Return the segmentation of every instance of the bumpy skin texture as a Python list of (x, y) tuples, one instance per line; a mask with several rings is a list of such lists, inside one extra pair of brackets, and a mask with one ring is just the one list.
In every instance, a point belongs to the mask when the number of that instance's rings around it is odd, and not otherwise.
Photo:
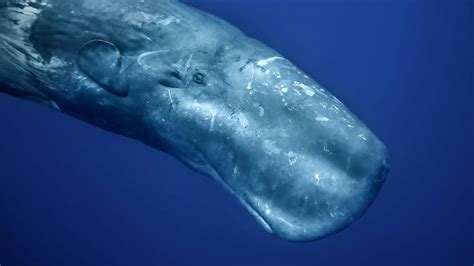
[(389, 164), (386, 148), (342, 103), (275, 51), (261, 43), (248, 37), (224, 21), (175, 1), (88, 0), (2, 1), (0, 6), (0, 91), (47, 104), (61, 111), (110, 131), (136, 139), (174, 156), (193, 169), (213, 178), (236, 197), (268, 231), (290, 241), (308, 241), (322, 238), (339, 231), (356, 221), (375, 199), (387, 175)]

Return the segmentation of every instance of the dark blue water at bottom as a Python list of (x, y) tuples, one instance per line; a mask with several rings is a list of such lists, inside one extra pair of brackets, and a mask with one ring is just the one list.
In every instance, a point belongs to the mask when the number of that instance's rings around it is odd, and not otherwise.
[(226, 19), (250, 35), (272, 46), (325, 86), (365, 122), (388, 147), (392, 158), (392, 171), (378, 198), (363, 218), (345, 231), (321, 241), (303, 244), (288, 243), (266, 233), (240, 205), (211, 180), (189, 170), (174, 159), (134, 141), (108, 133), (38, 105), (0, 94), (0, 265), (5, 266), (29, 265), (34, 266), (132, 265), (137, 266), (164, 265), (436, 265), (470, 265), (474, 264), (473, 173), (473, 110), (473, 1), (357, 1), (279, 1), (259, 0), (221, 1), (187, 0), (186, 2)]

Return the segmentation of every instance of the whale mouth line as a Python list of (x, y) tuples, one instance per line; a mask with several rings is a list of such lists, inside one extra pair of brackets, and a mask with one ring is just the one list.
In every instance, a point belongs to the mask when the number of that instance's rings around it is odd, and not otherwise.
[(267, 232), (274, 234), (274, 231), (271, 226), (261, 214), (254, 208), (243, 199), (237, 196), (242, 205), (246, 208), (257, 221), (260, 225), (262, 225)]
[(242, 197), (217, 173), (214, 169), (212, 169), (215, 174), (216, 175), (213, 175), (215, 180), (222, 185), (225, 189), (227, 191), (232, 195), (236, 197), (239, 201), (250, 213), (257, 221), (258, 223), (262, 225), (267, 232), (274, 234), (274, 229), (273, 231), (272, 227), (268, 221), (261, 215), (257, 209), (253, 207)]
[(217, 182), (224, 187), (225, 190), (236, 198), (245, 208), (257, 221), (261, 226), (263, 226), (266, 231), (272, 234), (276, 234), (275, 233), (270, 224), (260, 213), (257, 209), (253, 207), (230, 186), (215, 169), (209, 162), (208, 158), (202, 155), (202, 151), (199, 151), (205, 160), (206, 161), (207, 169), (210, 170), (209, 175)]

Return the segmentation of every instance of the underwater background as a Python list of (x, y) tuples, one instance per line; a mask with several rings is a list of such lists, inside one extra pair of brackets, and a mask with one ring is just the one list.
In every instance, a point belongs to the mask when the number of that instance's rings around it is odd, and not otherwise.
[(344, 103), (384, 142), (391, 154), (392, 168), (382, 191), (366, 215), (348, 229), (323, 240), (303, 244), (289, 243), (265, 232), (239, 203), (212, 180), (193, 172), (174, 159), (135, 141), (109, 133), (39, 105), (0, 94), (0, 266), (91, 266), (214, 265), (361, 265), (474, 265), (474, 259), (473, 109), (474, 103), (474, 1), (398, 0), (280, 0), (185, 0), (190, 4), (227, 20), (248, 34), (277, 50), (319, 82)]

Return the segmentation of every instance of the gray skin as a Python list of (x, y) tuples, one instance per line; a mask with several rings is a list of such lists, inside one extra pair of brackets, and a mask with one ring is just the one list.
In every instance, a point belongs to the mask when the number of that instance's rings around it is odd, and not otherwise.
[(62, 112), (105, 129), (137, 140), (172, 155), (196, 171), (211, 177), (237, 198), (268, 231), (290, 241), (306, 241), (320, 239), (344, 229), (364, 214), (377, 195), (387, 175), (389, 162), (386, 148), (342, 103), (275, 51), (263, 44), (246, 36), (236, 28), (215, 17), (172, 0), (35, 0), (3, 0), (0, 4), (0, 91), (48, 105)]

